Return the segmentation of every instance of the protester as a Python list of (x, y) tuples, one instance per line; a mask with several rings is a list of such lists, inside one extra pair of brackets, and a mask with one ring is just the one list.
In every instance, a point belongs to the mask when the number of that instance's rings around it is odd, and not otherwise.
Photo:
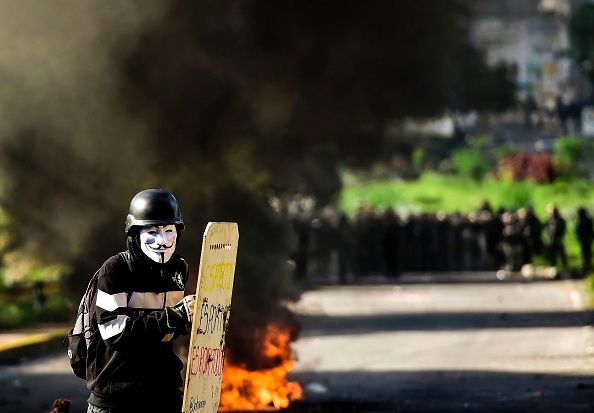
[(88, 413), (105, 413), (142, 412), (177, 413), (181, 411), (183, 382), (181, 375), (183, 364), (173, 351), (173, 339), (188, 333), (194, 309), (194, 295), (184, 296), (184, 288), (188, 275), (188, 267), (183, 258), (174, 253), (184, 226), (177, 201), (171, 193), (158, 189), (149, 189), (139, 193), (132, 199), (125, 227), (127, 250), (108, 258), (100, 268), (97, 286), (96, 305), (91, 308), (94, 319), (95, 332), (91, 337), (88, 352), (86, 380), (90, 392)]
[[(540, 221), (531, 205), (516, 211), (499, 208), (495, 213), (488, 202), (484, 201), (479, 208), (466, 214), (440, 212), (433, 214), (399, 214), (390, 207), (381, 213), (368, 204), (361, 203), (352, 222), (347, 215), (332, 208), (323, 207), (311, 212), (309, 219), (300, 219), (297, 213), (289, 216), (298, 239), (310, 248), (299, 247), (293, 257), (299, 260), (295, 274), (298, 279), (323, 268), (324, 275), (316, 272), (316, 276), (330, 276), (334, 271), (341, 283), (374, 275), (397, 276), (403, 272), (428, 271), (519, 271), (526, 264), (533, 263), (535, 256), (546, 252), (551, 265), (555, 266), (560, 259), (563, 268), (567, 270), (567, 259), (564, 243), (566, 223), (554, 205), (549, 206), (549, 216), (545, 224)], [(576, 229), (582, 252), (583, 271), (589, 271), (592, 266), (592, 245), (594, 241), (594, 232), (592, 220), (584, 209), (578, 213), (578, 225)], [(547, 248), (543, 249), (543, 233), (547, 240)], [(312, 262), (305, 272), (303, 262)], [(316, 242), (305, 242), (310, 238)], [(336, 260), (332, 266), (327, 263)], [(288, 211), (298, 211), (294, 207)]]

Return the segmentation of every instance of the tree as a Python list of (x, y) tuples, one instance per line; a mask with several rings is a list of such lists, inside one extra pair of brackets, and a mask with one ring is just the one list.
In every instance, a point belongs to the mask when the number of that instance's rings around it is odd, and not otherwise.
[(459, 175), (473, 179), (479, 182), (489, 170), (490, 166), (488, 161), (483, 154), (474, 148), (462, 148), (454, 153), (452, 157), (452, 162), (455, 169)]
[(573, 58), (581, 69), (591, 82), (594, 82), (594, 4), (588, 2), (584, 2), (575, 9), (570, 18), (569, 27), (570, 51)]
[(592, 152), (594, 146), (591, 141), (577, 136), (563, 136), (556, 139), (554, 143), (554, 160), (561, 173), (567, 177), (579, 178), (588, 177), (593, 159)]

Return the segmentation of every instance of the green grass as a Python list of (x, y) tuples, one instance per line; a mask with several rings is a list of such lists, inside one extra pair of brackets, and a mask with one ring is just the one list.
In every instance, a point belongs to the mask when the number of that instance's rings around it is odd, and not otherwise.
[(489, 179), (479, 182), (455, 176), (427, 173), (417, 180), (412, 181), (390, 180), (377, 180), (364, 182), (356, 181), (351, 178), (341, 193), (340, 206), (349, 213), (354, 213), (359, 203), (364, 202), (379, 208), (392, 207), (400, 211), (427, 212), (436, 212), (441, 210), (449, 212), (474, 210), (484, 199), (489, 200), (495, 209), (501, 206), (515, 208), (524, 206), (528, 203), (533, 204), (539, 216), (544, 216), (546, 205), (551, 202), (555, 202), (566, 215), (575, 215), (575, 208), (580, 205), (594, 209), (594, 184), (584, 180), (569, 182), (560, 181), (546, 185), (529, 182), (505, 182)]
[(566, 237), (566, 244), (570, 262), (573, 267), (579, 267), (579, 249), (575, 235), (575, 226), (576, 210), (578, 206), (585, 206), (594, 216), (594, 184), (586, 180), (579, 180), (568, 182), (560, 181), (550, 184), (538, 184), (531, 182), (506, 182), (490, 179), (486, 179), (480, 182), (452, 175), (442, 175), (435, 173), (427, 173), (413, 181), (392, 180), (388, 179), (379, 180), (361, 181), (350, 175), (346, 177), (344, 187), (340, 197), (340, 207), (350, 215), (354, 214), (360, 202), (369, 204), (379, 209), (392, 208), (402, 213), (433, 212), (441, 211), (452, 212), (469, 212), (477, 209), (484, 200), (488, 200), (493, 208), (517, 208), (532, 204), (538, 217), (544, 221), (547, 203), (556, 203), (568, 223), (568, 229)]

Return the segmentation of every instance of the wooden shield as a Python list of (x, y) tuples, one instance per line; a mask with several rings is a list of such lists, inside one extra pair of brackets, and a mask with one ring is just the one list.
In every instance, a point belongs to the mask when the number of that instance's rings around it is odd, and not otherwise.
[(225, 335), (227, 331), (230, 315), (231, 302), (238, 243), (239, 238), (238, 225), (234, 223), (211, 222), (207, 225), (203, 239), (196, 295), (196, 305), (193, 319), (188, 358), (184, 394), (183, 413), (201, 412), (216, 413), (219, 405), (224, 359)]

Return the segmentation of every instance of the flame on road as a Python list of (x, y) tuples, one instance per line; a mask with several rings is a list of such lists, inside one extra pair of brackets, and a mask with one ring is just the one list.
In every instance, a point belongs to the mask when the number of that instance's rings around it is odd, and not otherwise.
[(246, 410), (279, 409), (288, 407), (291, 401), (301, 399), (303, 395), (302, 387), (296, 382), (287, 381), (287, 374), (294, 366), (290, 349), (291, 335), (289, 329), (276, 325), (269, 325), (266, 329), (262, 349), (264, 357), (274, 363), (274, 367), (266, 369), (249, 371), (243, 365), (234, 365), (226, 358), (225, 363), (219, 411)]

